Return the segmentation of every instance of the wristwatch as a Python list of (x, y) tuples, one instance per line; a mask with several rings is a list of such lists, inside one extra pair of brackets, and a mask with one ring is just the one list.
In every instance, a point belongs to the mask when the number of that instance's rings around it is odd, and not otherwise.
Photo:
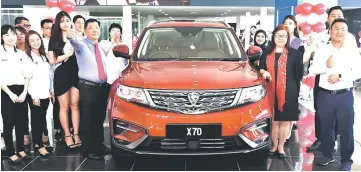
[(341, 81), (343, 80), (343, 79), (341, 74), (338, 74), (340, 82)]

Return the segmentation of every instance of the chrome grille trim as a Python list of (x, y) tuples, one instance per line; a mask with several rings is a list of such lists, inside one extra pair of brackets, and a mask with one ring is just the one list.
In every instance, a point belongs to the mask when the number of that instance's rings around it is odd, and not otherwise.
[[(150, 102), (151, 107), (168, 111), (185, 114), (196, 115), (213, 112), (219, 111), (230, 108), (235, 106), (241, 94), (242, 89), (215, 90), (159, 90), (145, 89), (145, 93), (149, 102)], [(195, 102), (190, 99), (189, 94), (194, 94), (198, 95), (197, 99)]]

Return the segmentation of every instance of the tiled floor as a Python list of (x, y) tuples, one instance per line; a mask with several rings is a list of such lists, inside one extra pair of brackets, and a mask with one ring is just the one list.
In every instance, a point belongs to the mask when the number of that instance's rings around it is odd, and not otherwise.
[[(145, 156), (139, 157), (134, 160), (126, 159), (116, 162), (112, 159), (111, 155), (107, 155), (103, 161), (95, 161), (87, 159), (81, 156), (79, 152), (71, 152), (65, 149), (65, 146), (61, 143), (56, 144), (54, 148), (55, 150), (50, 158), (46, 159), (42, 159), (37, 156), (33, 156), (31, 160), (20, 165), (14, 166), (9, 165), (5, 157), (2, 158), (1, 171), (17, 171), (21, 170), (28, 171), (72, 171), (76, 170), (89, 171), (143, 171), (147, 170), (168, 171), (174, 170), (179, 171), (187, 170), (190, 171), (196, 171), (205, 170), (209, 171), (226, 170), (239, 171), (237, 170), (258, 171), (338, 171), (340, 167), (340, 150), (336, 154), (336, 162), (326, 167), (320, 167), (315, 163), (321, 156), (320, 152), (306, 153), (306, 147), (310, 145), (314, 140), (314, 113), (305, 113), (301, 118), (299, 122), (299, 129), (294, 131), (290, 142), (286, 147), (287, 158), (283, 160), (279, 159), (274, 159), (264, 158), (266, 153), (265, 151), (242, 155), (222, 156), (187, 157), (165, 156)], [(360, 123), (361, 106), (356, 106), (361, 104), (361, 91), (355, 92), (355, 109), (357, 114), (355, 120), (355, 133), (359, 132), (361, 127)], [(361, 170), (361, 147), (359, 143), (356, 143), (355, 146), (353, 170)], [(109, 131), (105, 130), (106, 145), (109, 145)]]

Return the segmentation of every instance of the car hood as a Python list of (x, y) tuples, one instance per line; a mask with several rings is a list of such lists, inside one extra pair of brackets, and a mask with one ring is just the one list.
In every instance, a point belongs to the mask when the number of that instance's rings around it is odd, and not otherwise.
[(167, 61), (157, 62), (151, 61), (153, 62), (132, 62), (130, 67), (124, 71), (121, 77), (122, 84), (133, 87), (155, 89), (178, 89), (182, 90), (187, 89), (193, 89), (197, 90), (208, 89), (228, 89), (253, 86), (261, 83), (259, 78), (255, 69), (248, 65), (248, 62), (234, 62), (212, 61)]

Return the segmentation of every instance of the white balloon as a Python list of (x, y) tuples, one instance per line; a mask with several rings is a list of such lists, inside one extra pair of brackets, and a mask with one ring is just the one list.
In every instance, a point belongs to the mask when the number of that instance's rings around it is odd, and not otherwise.
[(361, 43), (361, 37), (359, 40), (359, 43)]
[(50, 18), (51, 17), (55, 19), (57, 14), (62, 10), (58, 7), (53, 7), (49, 9)]
[(328, 15), (329, 14), (325, 13), (323, 14), (318, 16), (318, 22), (319, 22), (323, 23), (327, 21)]
[(317, 23), (319, 19), (319, 16), (317, 14), (313, 13), (312, 13), (308, 15), (306, 21), (308, 24), (313, 25)]
[(295, 17), (298, 24), (300, 24), (306, 22), (307, 16), (306, 16), (302, 14), (297, 14)]

